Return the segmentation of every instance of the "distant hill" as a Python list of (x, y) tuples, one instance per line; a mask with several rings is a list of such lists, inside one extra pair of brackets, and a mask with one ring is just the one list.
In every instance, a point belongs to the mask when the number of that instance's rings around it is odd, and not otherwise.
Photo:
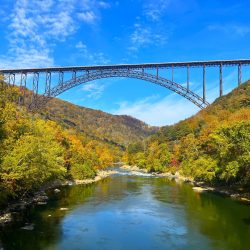
[(112, 115), (99, 110), (81, 107), (65, 101), (55, 98), (53, 98), (45, 108), (41, 110), (43, 116), (47, 119), (53, 120), (57, 122), (63, 126), (68, 128), (72, 127), (80, 131), (90, 137), (114, 144), (118, 145), (125, 146), (132, 142), (140, 141), (153, 134), (157, 132), (159, 128), (150, 126), (143, 122), (130, 116), (124, 115)]
[[(225, 121), (229, 121), (233, 119), (244, 120), (243, 116), (249, 114), (250, 102), (250, 80), (232, 91), (228, 94), (224, 96), (217, 98), (210, 106), (191, 117), (177, 123), (173, 125), (161, 127), (157, 134), (152, 137), (156, 138), (161, 141), (165, 141), (166, 140), (171, 141), (175, 141), (190, 133), (195, 133), (193, 134), (198, 135), (202, 129), (212, 129), (216, 128), (218, 124)], [(242, 114), (242, 119), (240, 118), (238, 119), (231, 116), (236, 112), (238, 116)]]

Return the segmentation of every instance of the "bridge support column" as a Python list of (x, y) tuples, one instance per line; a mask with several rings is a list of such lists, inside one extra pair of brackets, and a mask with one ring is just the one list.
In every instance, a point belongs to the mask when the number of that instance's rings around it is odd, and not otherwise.
[(45, 89), (45, 95), (46, 93), (49, 97), (50, 96), (51, 82), (51, 72), (46, 72), (46, 76)]
[(59, 74), (59, 80), (58, 85), (62, 85), (63, 84), (64, 76), (64, 72), (60, 71)]
[(220, 96), (220, 98), (223, 94), (223, 73), (222, 64), (220, 64), (220, 92), (219, 90), (220, 94), (219, 92)]
[(174, 82), (174, 68), (172, 64), (172, 82)]
[(240, 86), (242, 82), (242, 66), (240, 63), (238, 66), (238, 86)]
[(76, 72), (75, 69), (72, 73), (72, 78), (74, 81), (75, 83), (76, 81)]
[(25, 73), (21, 73), (21, 79), (20, 86), (21, 96), (19, 96), (18, 104), (20, 105), (24, 105), (25, 104), (26, 90), (27, 78), (27, 74)]
[(9, 74), (8, 85), (11, 86), (11, 85), (14, 86), (15, 84), (15, 74), (13, 73), (14, 74)]
[(204, 64), (203, 69), (203, 101), (205, 104), (206, 100), (206, 67)]
[(159, 70), (157, 66), (156, 71), (156, 76), (158, 80), (159, 77)]
[(32, 102), (35, 102), (36, 99), (38, 94), (38, 87), (39, 77), (39, 73), (35, 72), (33, 76), (33, 89)]
[(190, 77), (190, 67), (188, 64), (187, 69), (187, 91), (189, 91), (189, 87)]

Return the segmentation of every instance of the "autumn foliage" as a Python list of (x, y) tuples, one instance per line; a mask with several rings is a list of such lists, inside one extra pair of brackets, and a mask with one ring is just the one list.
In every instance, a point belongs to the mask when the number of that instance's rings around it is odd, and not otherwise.
[(0, 186), (1, 192), (0, 196), (7, 198), (25, 195), (39, 188), (43, 185), (54, 180), (67, 178), (74, 179), (78, 179), (91, 178), (95, 176), (97, 170), (111, 165), (119, 151), (116, 147), (100, 141), (86, 137), (84, 134), (72, 128), (67, 128), (63, 127), (54, 121), (43, 119), (42, 115), (36, 114), (36, 115), (29, 113), (25, 107), (19, 107), (15, 102), (19, 94), (19, 90), (14, 87), (8, 87), (4, 84), (0, 84)]
[(193, 178), (198, 181), (201, 181), (216, 185), (224, 185), (250, 188), (250, 87), (250, 80), (227, 95), (217, 99), (214, 103), (194, 116), (171, 126), (162, 127), (158, 132), (143, 143), (139, 142), (128, 147), (125, 158), (129, 164), (134, 164), (152, 171), (163, 172), (179, 172), (183, 175)]

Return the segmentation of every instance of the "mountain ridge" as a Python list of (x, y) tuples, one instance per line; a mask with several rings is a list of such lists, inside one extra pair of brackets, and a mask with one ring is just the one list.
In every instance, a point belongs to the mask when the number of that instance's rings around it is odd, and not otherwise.
[(115, 115), (102, 111), (76, 105), (66, 101), (57, 98), (53, 98), (40, 112), (41, 115), (47, 119), (53, 120), (57, 122), (61, 125), (68, 128), (73, 127), (91, 137), (98, 138), (101, 140), (108, 141), (113, 144), (119, 145), (123, 147), (126, 146), (133, 141), (139, 141), (144, 139), (158, 131), (159, 127), (151, 126), (140, 120), (128, 115)]
[(248, 82), (242, 84), (238, 87), (234, 89), (226, 95), (219, 97), (210, 105), (206, 108), (199, 111), (195, 114), (190, 117), (180, 121), (172, 125), (162, 126), (159, 130), (153, 137), (159, 135), (159, 139), (161, 137), (171, 141), (179, 140), (182, 137), (186, 135), (194, 130), (198, 133), (206, 126), (211, 126), (210, 121), (211, 123), (214, 118), (214, 122), (223, 122), (227, 120), (227, 116), (230, 116), (237, 111), (241, 109), (248, 108), (250, 107), (250, 80), (246, 81)]

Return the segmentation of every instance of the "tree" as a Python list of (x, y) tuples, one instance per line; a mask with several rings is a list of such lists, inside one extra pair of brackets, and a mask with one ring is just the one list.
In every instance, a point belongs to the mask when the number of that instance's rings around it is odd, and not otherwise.
[(96, 174), (92, 167), (91, 167), (86, 163), (81, 164), (77, 163), (76, 163), (71, 166), (70, 173), (73, 179), (84, 180), (82, 179), (90, 178), (94, 178)]
[(214, 158), (218, 159), (218, 164), (220, 168), (219, 174), (219, 178), (229, 183), (241, 180), (242, 183), (247, 184), (249, 183), (250, 167), (250, 122), (244, 121), (242, 122), (236, 122), (231, 125), (223, 126), (211, 134), (208, 142), (209, 154), (213, 155)]
[(51, 139), (51, 137), (45, 134), (41, 137), (37, 137), (33, 135), (28, 134), (21, 137), (17, 142), (14, 147), (12, 151), (3, 158), (2, 166), (0, 175), (4, 185), (9, 190), (12, 195), (20, 194), (21, 193), (25, 193), (37, 188), (44, 183), (51, 180), (56, 179), (63, 176), (66, 172), (65, 168), (63, 166), (62, 149), (58, 143)]
[(149, 171), (164, 172), (165, 172), (171, 161), (172, 155), (169, 151), (168, 146), (166, 143), (160, 143), (154, 142), (150, 144), (147, 151), (147, 162), (146, 164)]

